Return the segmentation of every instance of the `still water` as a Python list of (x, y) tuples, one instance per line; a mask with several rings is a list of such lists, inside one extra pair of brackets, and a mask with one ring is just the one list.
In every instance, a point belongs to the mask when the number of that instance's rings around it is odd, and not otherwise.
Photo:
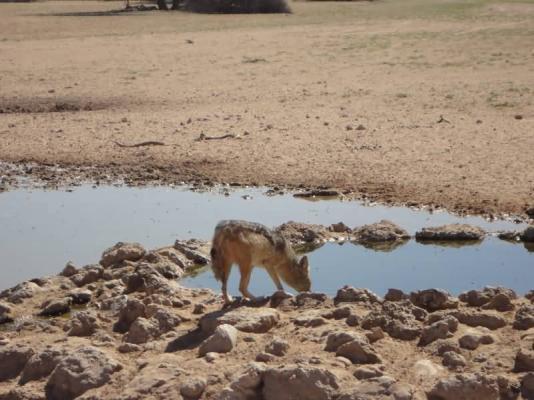
[[(330, 224), (341, 221), (352, 227), (389, 219), (413, 233), (422, 227), (457, 222), (474, 224), (491, 231), (522, 228), (508, 221), (488, 222), (479, 217), (462, 218), (443, 212), (431, 213), (400, 207), (368, 206), (359, 202), (333, 200), (311, 201), (295, 198), (290, 194), (268, 197), (262, 188), (233, 190), (227, 197), (218, 189), (208, 192), (193, 192), (183, 188), (158, 187), (138, 188), (107, 186), (93, 187), (85, 185), (68, 192), (64, 190), (23, 189), (0, 193), (0, 289), (12, 286), (22, 280), (58, 273), (69, 260), (80, 266), (98, 261), (103, 250), (120, 241), (137, 241), (149, 249), (172, 244), (175, 240), (191, 238), (210, 239), (214, 227), (220, 219), (246, 219), (274, 226), (292, 220), (308, 223)], [(440, 286), (446, 277), (455, 282), (457, 288), (484, 282), (505, 284), (516, 281), (519, 289), (523, 281), (534, 282), (531, 275), (524, 275), (534, 267), (534, 257), (521, 246), (489, 239), (479, 246), (457, 249), (424, 246), (411, 242), (390, 253), (377, 252), (349, 244), (343, 246), (326, 245), (311, 255), (314, 278), (315, 290), (332, 293), (343, 282), (372, 288), (380, 292), (395, 285), (406, 288)], [(257, 287), (256, 292), (269, 293), (270, 282), (262, 288)], [(476, 272), (484, 275), (484, 279), (475, 280)], [(262, 279), (254, 279), (253, 285), (261, 284)], [(402, 277), (403, 285), (396, 284)], [(210, 286), (207, 276), (205, 286)], [(459, 270), (467, 270), (459, 276)]]
[[(506, 242), (491, 237), (478, 244), (457, 247), (425, 244), (421, 244), (412, 240), (390, 251), (375, 250), (351, 243), (337, 244), (329, 243), (308, 254), (312, 281), (312, 290), (334, 295), (338, 289), (347, 284), (356, 287), (367, 288), (382, 296), (386, 293), (388, 288), (398, 288), (407, 291), (437, 287), (445, 289), (454, 294), (473, 289), (479, 289), (487, 285), (495, 286), (500, 285), (511, 288), (522, 294), (534, 288), (534, 248), (527, 249), (524, 245)], [(251, 279), (250, 290), (253, 295), (270, 295), (276, 289), (265, 270), (255, 268)], [(195, 275), (182, 280), (183, 284), (190, 287), (208, 287), (220, 292), (220, 283), (216, 282), (209, 267), (196, 271)], [(239, 269), (234, 267), (230, 277), (229, 290), (233, 295), (238, 296)]]

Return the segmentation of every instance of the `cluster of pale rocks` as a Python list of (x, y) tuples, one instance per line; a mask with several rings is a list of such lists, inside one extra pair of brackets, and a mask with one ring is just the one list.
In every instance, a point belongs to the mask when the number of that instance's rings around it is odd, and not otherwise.
[[(59, 276), (27, 281), (0, 293), (0, 400), (138, 399), (301, 400), (429, 399), (434, 400), (461, 400), (534, 399), (534, 290), (521, 298), (508, 288), (490, 287), (463, 293), (457, 298), (438, 288), (407, 293), (391, 288), (383, 299), (366, 289), (342, 287), (333, 298), (321, 293), (303, 293), (293, 296), (280, 292), (253, 302), (241, 300), (224, 309), (219, 295), (209, 290), (183, 288), (177, 278), (194, 265), (208, 263), (209, 243), (194, 240), (176, 242), (174, 246), (148, 252), (138, 244), (119, 243), (104, 252), (99, 263), (79, 268), (69, 262)], [(287, 224), (281, 226), (293, 243), (301, 241), (296, 233), (312, 236), (306, 229), (318, 232), (316, 228)]]

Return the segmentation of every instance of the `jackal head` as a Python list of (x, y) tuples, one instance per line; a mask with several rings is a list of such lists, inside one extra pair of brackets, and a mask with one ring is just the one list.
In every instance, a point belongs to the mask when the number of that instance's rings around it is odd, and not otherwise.
[(294, 261), (291, 277), (290, 281), (286, 282), (297, 291), (302, 292), (309, 291), (311, 287), (311, 281), (309, 271), (309, 265), (307, 256), (303, 256), (300, 260), (296, 259)]

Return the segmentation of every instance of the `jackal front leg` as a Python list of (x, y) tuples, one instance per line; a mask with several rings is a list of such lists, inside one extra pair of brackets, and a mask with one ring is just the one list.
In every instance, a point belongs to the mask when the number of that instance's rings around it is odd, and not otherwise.
[(279, 277), (278, 274), (274, 268), (266, 268), (267, 271), (269, 275), (275, 284), (276, 287), (278, 291), (284, 291), (284, 289), (281, 282)]

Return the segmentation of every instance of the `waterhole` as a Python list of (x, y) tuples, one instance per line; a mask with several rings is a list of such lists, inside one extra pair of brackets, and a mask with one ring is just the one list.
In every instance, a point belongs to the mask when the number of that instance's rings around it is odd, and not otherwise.
[[(220, 219), (244, 219), (275, 226), (290, 220), (328, 225), (342, 221), (351, 228), (388, 218), (413, 234), (423, 227), (458, 222), (480, 226), (489, 231), (521, 229), (525, 226), (506, 221), (489, 222), (480, 217), (458, 217), (445, 212), (430, 212), (401, 207), (371, 206), (354, 201), (322, 200), (312, 202), (294, 197), (290, 194), (266, 196), (263, 188), (230, 190), (218, 188), (208, 192), (193, 192), (184, 188), (156, 187), (138, 188), (107, 186), (92, 187), (88, 185), (68, 190), (21, 189), (0, 193), (0, 288), (10, 287), (24, 280), (58, 273), (69, 259), (79, 266), (98, 262), (102, 251), (119, 241), (135, 241), (150, 249), (170, 245), (177, 239), (210, 239), (215, 225)], [(394, 249), (371, 249), (349, 243), (343, 245), (327, 244), (309, 254), (314, 290), (332, 294), (344, 284), (371, 288), (382, 295), (390, 286), (408, 290), (419, 288), (442, 287), (455, 293), (469, 288), (501, 284), (523, 293), (534, 280), (534, 253), (523, 245), (506, 242), (489, 236), (481, 243), (469, 246), (453, 247), (420, 244), (412, 240)], [(220, 289), (208, 268), (182, 280), (184, 285)], [(275, 286), (259, 268), (252, 276), (251, 291), (257, 295), (270, 294)], [(235, 295), (238, 272), (234, 271), (231, 278), (231, 290)]]

